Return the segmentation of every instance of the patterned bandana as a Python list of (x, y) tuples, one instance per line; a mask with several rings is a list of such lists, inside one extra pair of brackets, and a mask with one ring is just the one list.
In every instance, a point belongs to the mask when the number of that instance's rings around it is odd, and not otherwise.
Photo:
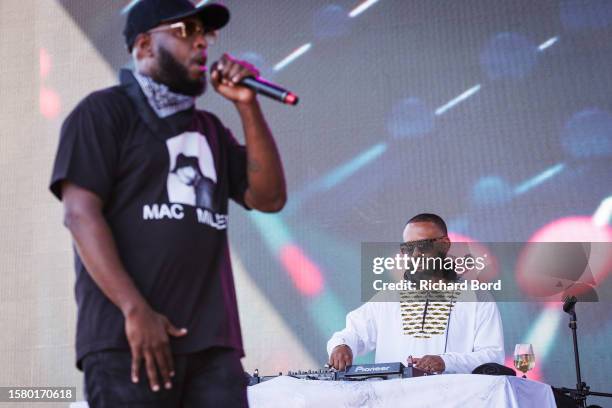
[(194, 97), (181, 94), (170, 91), (166, 85), (156, 82), (151, 78), (134, 71), (133, 73), (147, 99), (150, 106), (160, 118), (164, 118), (173, 114), (190, 108), (195, 105), (195, 99)]

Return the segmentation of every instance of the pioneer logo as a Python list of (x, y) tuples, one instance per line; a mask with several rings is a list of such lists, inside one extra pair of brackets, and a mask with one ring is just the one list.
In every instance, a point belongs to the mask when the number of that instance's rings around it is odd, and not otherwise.
[(380, 366), (374, 367), (365, 367), (360, 366), (356, 367), (355, 372), (367, 372), (365, 373), (373, 372), (385, 372), (391, 370), (391, 366), (387, 366), (379, 367)]

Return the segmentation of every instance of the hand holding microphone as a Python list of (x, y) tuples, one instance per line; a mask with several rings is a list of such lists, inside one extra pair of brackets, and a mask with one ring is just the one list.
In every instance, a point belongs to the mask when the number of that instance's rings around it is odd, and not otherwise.
[(287, 104), (294, 105), (298, 103), (299, 99), (296, 95), (274, 84), (259, 78), (259, 71), (253, 66), (247, 62), (235, 60), (227, 54), (224, 54), (220, 60), (212, 64), (211, 69), (211, 82), (216, 91), (228, 99), (236, 103), (248, 103), (253, 101), (257, 92), (271, 98)]

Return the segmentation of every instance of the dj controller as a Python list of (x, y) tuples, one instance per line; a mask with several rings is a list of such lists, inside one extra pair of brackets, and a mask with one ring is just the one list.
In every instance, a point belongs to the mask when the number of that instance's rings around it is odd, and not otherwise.
[[(400, 378), (405, 378), (425, 376), (435, 374), (424, 371), (412, 366), (405, 367), (402, 363), (397, 362), (395, 363), (361, 364), (348, 366), (346, 369), (341, 371), (326, 367), (322, 369), (314, 370), (310, 370), (288, 371), (286, 376), (299, 379), (325, 381), (353, 381), (382, 380)], [(277, 375), (265, 376), (260, 376), (257, 368), (253, 375), (248, 375), (249, 385), (254, 385), (283, 376), (282, 372)]]

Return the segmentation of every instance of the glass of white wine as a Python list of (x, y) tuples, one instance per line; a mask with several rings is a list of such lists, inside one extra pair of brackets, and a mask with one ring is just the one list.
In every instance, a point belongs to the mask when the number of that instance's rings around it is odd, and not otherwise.
[(523, 373), (522, 378), (527, 378), (525, 374), (528, 371), (534, 368), (535, 364), (535, 356), (533, 350), (532, 344), (516, 344), (514, 354), (514, 364), (515, 368)]

